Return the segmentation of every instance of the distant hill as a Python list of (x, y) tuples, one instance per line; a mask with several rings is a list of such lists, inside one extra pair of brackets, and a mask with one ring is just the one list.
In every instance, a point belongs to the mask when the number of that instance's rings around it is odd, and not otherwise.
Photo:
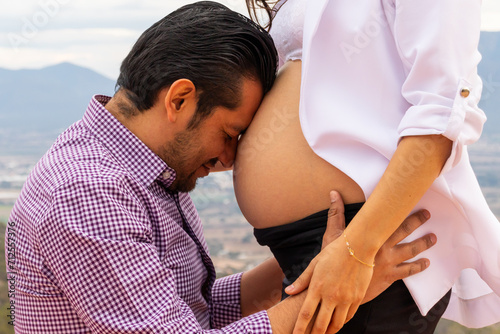
[[(64, 63), (38, 70), (12, 70), (0, 69), (0, 132), (8, 129), (17, 133), (30, 131), (41, 132), (59, 132), (75, 121), (81, 118), (90, 99), (95, 93), (113, 95), (115, 82), (91, 70), (68, 63)], [(500, 32), (481, 32), (480, 48), (483, 58), (479, 66), (479, 72), (484, 81), (483, 96), (480, 105), (486, 113), (488, 117), (483, 136), (499, 135), (500, 123)]]
[(57, 65), (39, 69), (12, 70), (0, 69), (0, 131), (5, 128), (11, 131), (32, 131), (49, 132), (60, 131), (82, 117), (91, 98), (95, 94), (113, 94), (115, 82), (89, 69), (67, 63), (62, 63)]
[(488, 116), (488, 120), (485, 125), (483, 132), (483, 136), (490, 136), (495, 135), (498, 137), (500, 133), (500, 32), (482, 32), (479, 47), (479, 49), (483, 56), (483, 58), (478, 67), (478, 71), (483, 80), (483, 89), (482, 98), (479, 105), (485, 112)]

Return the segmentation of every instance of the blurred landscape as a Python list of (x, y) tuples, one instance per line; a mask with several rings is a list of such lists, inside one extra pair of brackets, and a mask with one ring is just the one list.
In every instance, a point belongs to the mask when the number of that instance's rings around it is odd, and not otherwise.
[[(92, 95), (96, 93), (113, 95), (115, 82), (92, 71), (69, 63), (64, 63), (38, 70), (0, 70), (0, 238), (3, 242), (5, 228), (10, 211), (26, 178), (35, 164), (50, 146), (59, 133), (71, 124), (81, 118)], [(247, 270), (270, 256), (269, 251), (255, 243), (252, 229), (246, 222), (235, 202), (231, 172), (213, 174), (201, 180), (192, 195), (204, 224), (205, 235), (219, 276)], [(479, 72), (483, 80), (483, 96), (480, 105), (488, 117), (481, 140), (469, 148), (472, 164), (486, 199), (496, 216), (500, 218), (500, 32), (482, 32), (480, 46), (483, 59), (479, 67)], [(0, 334), (13, 333), (12, 328), (7, 323), (7, 287), (3, 243), (0, 252)], [(442, 321), (435, 333), (440, 334), (479, 333), (483, 334), (500, 333), (500, 325), (478, 330), (470, 330), (448, 321)]]

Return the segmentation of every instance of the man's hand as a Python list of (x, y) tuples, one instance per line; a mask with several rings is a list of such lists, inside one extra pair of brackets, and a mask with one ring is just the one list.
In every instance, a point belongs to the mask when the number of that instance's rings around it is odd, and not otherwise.
[(408, 277), (421, 272), (430, 266), (430, 261), (427, 259), (419, 259), (410, 263), (405, 262), (416, 256), (422, 252), (430, 248), (436, 243), (437, 239), (434, 234), (429, 234), (408, 243), (398, 244), (400, 242), (428, 220), (430, 216), (429, 212), (425, 210), (421, 210), (407, 217), (403, 222), (379, 250), (375, 258), (376, 265), (370, 285), (364, 298), (363, 303), (367, 302), (373, 299), (388, 288), (394, 281)]
[(322, 249), (342, 235), (345, 229), (345, 224), (344, 205), (341, 195), (336, 191), (330, 191), (330, 197), (331, 205), (328, 212), (327, 228), (323, 236)]
[[(423, 210), (408, 217), (379, 250), (375, 258), (376, 265), (364, 297), (361, 297), (363, 303), (375, 298), (395, 281), (418, 273), (426, 269), (429, 265), (429, 260), (421, 259), (408, 263), (403, 263), (433, 246), (436, 241), (435, 235), (431, 234), (422, 237), (412, 242), (398, 245), (397, 244), (431, 217), (427, 211)], [(323, 240), (323, 249), (330, 243), (338, 239), (345, 227), (344, 206), (340, 195), (336, 192), (331, 192), (330, 196), (332, 204), (329, 210), (327, 228)], [(311, 317), (307, 320), (307, 315), (313, 315), (318, 304), (316, 300), (330, 300), (328, 287), (336, 284), (325, 284), (323, 277), (331, 277), (331, 275), (322, 275), (321, 294), (316, 296), (313, 301), (305, 305), (306, 309), (302, 308), (295, 329), (297, 333), (301, 333), (306, 328)], [(331, 318), (332, 313), (324, 312), (323, 316), (318, 318), (313, 328), (313, 333), (323, 333), (328, 329), (332, 332), (338, 331), (344, 323), (351, 319), (358, 306), (351, 306), (344, 310), (344, 320), (341, 325), (337, 324), (332, 327), (333, 320)], [(290, 295), (299, 293), (308, 287), (317, 264), (325, 254), (320, 253), (312, 261), (304, 272), (286, 291)], [(340, 279), (341, 273), (331, 280)], [(333, 252), (329, 257), (335, 256)], [(354, 290), (348, 293), (356, 293)]]

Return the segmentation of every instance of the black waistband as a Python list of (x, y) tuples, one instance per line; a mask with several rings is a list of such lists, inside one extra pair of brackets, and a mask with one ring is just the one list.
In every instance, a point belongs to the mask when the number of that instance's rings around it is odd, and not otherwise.
[[(323, 235), (326, 229), (328, 217), (328, 209), (316, 213), (292, 223), (279, 226), (262, 229), (254, 229), (254, 234), (259, 244), (268, 246), (274, 255), (286, 277), (285, 284), (289, 284), (295, 280), (305, 269), (309, 263), (321, 250)], [(357, 203), (345, 205), (346, 226), (361, 208), (364, 203)]]
[[(328, 209), (327, 209), (311, 215), (295, 222), (283, 225), (261, 229), (254, 229), (254, 234), (260, 245), (266, 245), (272, 248), (277, 249), (284, 248), (290, 245), (297, 245), (308, 241), (309, 237), (315, 238), (322, 237), (325, 230), (328, 217)], [(345, 213), (346, 227), (360, 209), (364, 203), (345, 204)]]

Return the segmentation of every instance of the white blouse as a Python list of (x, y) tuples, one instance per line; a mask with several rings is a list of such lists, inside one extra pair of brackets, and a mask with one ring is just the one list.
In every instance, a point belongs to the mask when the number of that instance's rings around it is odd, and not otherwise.
[[(424, 272), (406, 279), (405, 283), (424, 315), (453, 286), (452, 297), (444, 317), (470, 327), (483, 327), (500, 321), (500, 224), (488, 207), (470, 165), (466, 146), (479, 139), (486, 116), (477, 106), (483, 85), (477, 74), (477, 65), (481, 58), (477, 48), (480, 32), (480, 0), (427, 0), (415, 1), (393, 0), (367, 1), (354, 3), (350, 0), (317, 0), (307, 2), (304, 30), (300, 119), (303, 132), (312, 149), (320, 156), (344, 172), (360, 185), (366, 197), (370, 195), (384, 172), (396, 148), (399, 139), (404, 136), (441, 134), (454, 141), (453, 151), (441, 174), (419, 203), (416, 209), (425, 208), (431, 212), (432, 219), (409, 237), (413, 239), (433, 231), (438, 237), (438, 244), (421, 256), (431, 259), (431, 267)], [(407, 168), (418, 167), (422, 156), (433, 150), (431, 144), (423, 144), (420, 150), (415, 152)]]

